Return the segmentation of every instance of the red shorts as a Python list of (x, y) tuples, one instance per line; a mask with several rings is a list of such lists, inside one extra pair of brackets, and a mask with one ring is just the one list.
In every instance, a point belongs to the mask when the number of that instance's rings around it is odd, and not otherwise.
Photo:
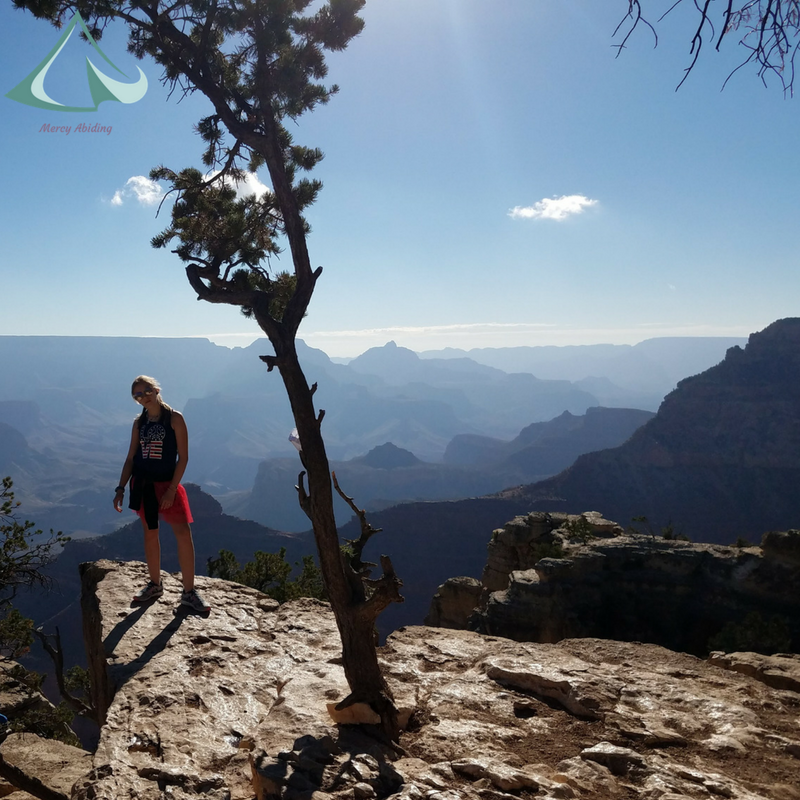
[[(193, 519), (190, 508), (186, 491), (182, 485), (178, 485), (172, 506), (166, 509), (159, 509), (159, 519), (171, 524), (176, 523), (192, 523)], [(159, 505), (170, 484), (170, 481), (153, 482), (153, 484)], [(144, 502), (142, 502), (139, 510), (135, 512), (144, 522), (145, 518)]]

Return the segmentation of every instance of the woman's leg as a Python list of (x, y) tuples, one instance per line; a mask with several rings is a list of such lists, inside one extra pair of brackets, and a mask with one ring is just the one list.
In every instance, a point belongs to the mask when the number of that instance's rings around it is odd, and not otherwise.
[(147, 563), (149, 576), (150, 580), (156, 584), (161, 584), (160, 555), (160, 551), (159, 528), (149, 529), (145, 520), (141, 519), (144, 533), (144, 542), (145, 558)]
[(195, 551), (189, 523), (170, 523), (176, 537), (179, 563), (181, 571), (184, 590), (189, 591), (194, 588), (195, 570)]

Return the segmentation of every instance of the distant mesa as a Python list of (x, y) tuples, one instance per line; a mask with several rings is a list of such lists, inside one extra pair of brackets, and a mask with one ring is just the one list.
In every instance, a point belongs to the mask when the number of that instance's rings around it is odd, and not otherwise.
[[(744, 344), (746, 340), (710, 340), (691, 337), (679, 340), (653, 340), (634, 346), (511, 348), (419, 355), (392, 342), (361, 355), (353, 367), (333, 363), (322, 351), (297, 343), (308, 381), (318, 383), (320, 408), (325, 408), (325, 447), (344, 485), (364, 508), (385, 508), (388, 502), (474, 497), (542, 479), (568, 466), (579, 453), (620, 444), (629, 434), (610, 440), (586, 434), (611, 430), (610, 422), (587, 419), (576, 431), (562, 430), (569, 442), (522, 441), (520, 431), (533, 423), (555, 422), (566, 410), (573, 421), (595, 406), (655, 410), (677, 381), (720, 361), (729, 343)], [(14, 433), (6, 430), (0, 449), (24, 509), (40, 526), (83, 537), (112, 531), (122, 521), (105, 496), (116, 483), (135, 410), (128, 391), (132, 377), (143, 372), (161, 379), (167, 401), (185, 414), (190, 430), (192, 454), (185, 479), (212, 491), (228, 510), (248, 516), (244, 497), (260, 495), (250, 518), (284, 530), (307, 530), (308, 520), (298, 508), (295, 487), (300, 464), (286, 437), (294, 425), (283, 385), (274, 374), (268, 375), (257, 357), (272, 350), (265, 339), (231, 350), (200, 339), (106, 337), (0, 336), (0, 420), (26, 437), (28, 449)], [(389, 441), (422, 461), (403, 468), (372, 468), (367, 462), (350, 462)], [(440, 463), (454, 436), (460, 439), (461, 454), (454, 450)], [(483, 444), (493, 451), (491, 459), (480, 455)], [(348, 519), (349, 509), (336, 510), (338, 519)], [(596, 375), (584, 388), (574, 382)]]
[(453, 438), (446, 449), (443, 460), (447, 464), (484, 468), (490, 465), (500, 465), (519, 474), (544, 475), (557, 473), (571, 465), (580, 454), (615, 447), (627, 440), (638, 428), (654, 416), (652, 412), (635, 409), (591, 407), (581, 416), (566, 411), (552, 420), (527, 425), (511, 442), (478, 435), (460, 435)]
[(700, 374), (680, 381), (677, 389), (666, 397), (657, 415), (639, 429), (620, 447), (581, 456), (569, 469), (552, 478), (503, 493), (538, 509), (546, 499), (561, 498), (564, 509), (601, 508), (611, 517), (625, 523), (637, 516), (646, 516), (657, 529), (669, 524), (694, 539), (728, 544), (739, 535), (758, 538), (766, 531), (797, 527), (800, 522), (800, 441), (800, 319), (783, 319), (750, 336), (746, 349), (731, 347), (722, 362)]
[(424, 463), (410, 451), (399, 447), (390, 442), (386, 442), (385, 444), (375, 447), (362, 457), (351, 459), (355, 463), (360, 463), (374, 468), (385, 469), (392, 469), (406, 467), (411, 467)]
[(40, 409), (35, 402), (23, 400), (0, 400), (0, 419), (26, 436), (42, 424)]
[(220, 517), (224, 514), (222, 506), (214, 497), (205, 492), (196, 484), (190, 483), (186, 483), (184, 486), (186, 490), (194, 519)]
[(453, 381), (474, 380), (483, 381), (502, 378), (506, 376), (502, 370), (479, 363), (470, 358), (432, 359), (421, 359), (417, 353), (407, 348), (398, 346), (393, 340), (384, 346), (371, 348), (349, 362), (348, 366), (356, 372), (377, 375), (391, 385), (407, 382), (424, 382), (434, 385), (442, 385)]
[[(421, 420), (408, 417), (391, 426), (383, 426), (376, 432), (393, 440), (374, 447), (364, 455), (343, 461), (331, 459), (332, 465), (346, 494), (355, 497), (360, 507), (373, 512), (401, 502), (430, 501), (453, 501), (467, 497), (477, 497), (551, 476), (568, 467), (581, 453), (621, 444), (641, 425), (653, 416), (652, 412), (617, 408), (591, 408), (579, 416), (565, 412), (551, 421), (526, 426), (512, 441), (471, 434), (458, 434), (446, 445), (444, 464), (416, 457), (415, 447), (403, 448), (395, 443), (398, 434), (413, 442), (414, 424), (419, 429)], [(297, 504), (296, 496), (285, 489), (295, 485), (298, 468), (296, 459), (272, 459), (261, 462), (251, 492), (229, 501), (228, 510), (282, 530), (306, 530), (309, 522)], [(348, 519), (351, 511), (335, 498), (337, 519)]]
[[(372, 525), (383, 528), (381, 550), (392, 553), (394, 567), (407, 583), (405, 604), (385, 610), (380, 622), (388, 629), (419, 622), (423, 588), (432, 591), (450, 575), (479, 576), (486, 556), (486, 531), (517, 515), (538, 511), (575, 513), (585, 509), (599, 509), (625, 527), (636, 517), (646, 517), (648, 526), (659, 537), (663, 528), (701, 542), (730, 545), (740, 537), (757, 542), (765, 532), (800, 528), (800, 341), (800, 319), (784, 319), (751, 336), (746, 348), (731, 347), (722, 363), (683, 381), (664, 401), (657, 415), (643, 425), (622, 445), (581, 455), (573, 465), (551, 478), (510, 488), (493, 495), (448, 502), (414, 503), (387, 508), (369, 516)], [(459, 451), (451, 450), (450, 457), (469, 464), (479, 448), (493, 441), (486, 436), (459, 440)], [(461, 565), (448, 576), (441, 574), (444, 563)], [(344, 528), (346, 536), (358, 535), (356, 527), (350, 522)], [(565, 443), (548, 452), (564, 452)]]
[(15, 455), (26, 455), (29, 448), (24, 435), (14, 427), (4, 422), (0, 422), (0, 465), (4, 464), (6, 460), (10, 462)]

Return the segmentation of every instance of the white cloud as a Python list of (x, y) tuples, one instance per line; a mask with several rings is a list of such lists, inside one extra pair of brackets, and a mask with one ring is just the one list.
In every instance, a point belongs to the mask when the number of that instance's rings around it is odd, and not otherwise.
[(132, 198), (138, 201), (142, 205), (152, 206), (160, 202), (163, 197), (163, 188), (157, 183), (144, 176), (133, 176), (127, 180), (125, 186), (115, 192), (110, 202), (112, 206), (120, 206), (128, 199)]
[[(164, 198), (164, 191), (159, 183), (144, 176), (133, 176), (127, 180), (124, 187), (116, 191), (109, 202), (113, 206), (122, 206), (127, 199), (134, 199), (142, 205), (150, 206), (157, 205)], [(232, 183), (238, 199), (253, 195), (260, 197), (271, 189), (264, 184), (255, 173), (246, 172), (243, 180)], [(208, 173), (207, 178), (214, 177), (218, 172)], [(226, 179), (227, 184), (231, 185), (230, 181)]]
[[(242, 199), (248, 196), (254, 195), (259, 198), (264, 194), (271, 191), (269, 187), (264, 184), (255, 173), (250, 172), (246, 172), (243, 180), (232, 182), (227, 178), (224, 179), (228, 185), (232, 185), (236, 192), (237, 199)], [(219, 171), (215, 171), (206, 175), (206, 179), (219, 174)]]
[(545, 198), (527, 207), (516, 206), (507, 213), (513, 219), (549, 219), (559, 221), (563, 220), (570, 216), (581, 213), (587, 208), (596, 205), (598, 201), (581, 195), (571, 195), (551, 198)]

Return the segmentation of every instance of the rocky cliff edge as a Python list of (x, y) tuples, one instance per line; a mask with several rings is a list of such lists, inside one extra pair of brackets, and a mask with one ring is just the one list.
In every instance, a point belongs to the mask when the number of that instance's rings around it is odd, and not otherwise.
[[(399, 800), (507, 800), (514, 798), (555, 798), (679, 800), (716, 797), (781, 800), (800, 799), (800, 660), (796, 657), (729, 656), (712, 663), (655, 646), (589, 639), (547, 644), (520, 643), (470, 632), (419, 627), (397, 630), (380, 652), (398, 704), (414, 709), (397, 751), (380, 743), (370, 726), (334, 725), (325, 708), (347, 694), (335, 624), (328, 606), (305, 599), (280, 606), (249, 588), (201, 577), (198, 586), (214, 607), (207, 618), (174, 614), (180, 587), (176, 578), (164, 575), (166, 594), (151, 606), (132, 608), (130, 599), (146, 575), (144, 564), (103, 561), (82, 566), (86, 641), (97, 686), (106, 692), (106, 720), (91, 769), (72, 789), (73, 800), (187, 800), (201, 796), (206, 800), (392, 798)], [(780, 671), (784, 678), (775, 686), (766, 685), (762, 676)]]
[[(464, 576), (446, 581), (436, 593), (425, 623), (444, 627), (465, 628), (521, 641), (554, 642), (567, 638), (596, 637), (606, 639), (656, 643), (678, 651), (704, 655), (711, 649), (765, 648), (763, 652), (787, 651), (800, 652), (800, 599), (796, 588), (800, 580), (800, 530), (765, 533), (761, 546), (725, 546), (683, 541), (628, 531), (594, 511), (578, 515), (538, 512), (517, 516), (492, 534), (481, 582)], [(748, 625), (764, 627), (759, 636), (746, 634)]]

